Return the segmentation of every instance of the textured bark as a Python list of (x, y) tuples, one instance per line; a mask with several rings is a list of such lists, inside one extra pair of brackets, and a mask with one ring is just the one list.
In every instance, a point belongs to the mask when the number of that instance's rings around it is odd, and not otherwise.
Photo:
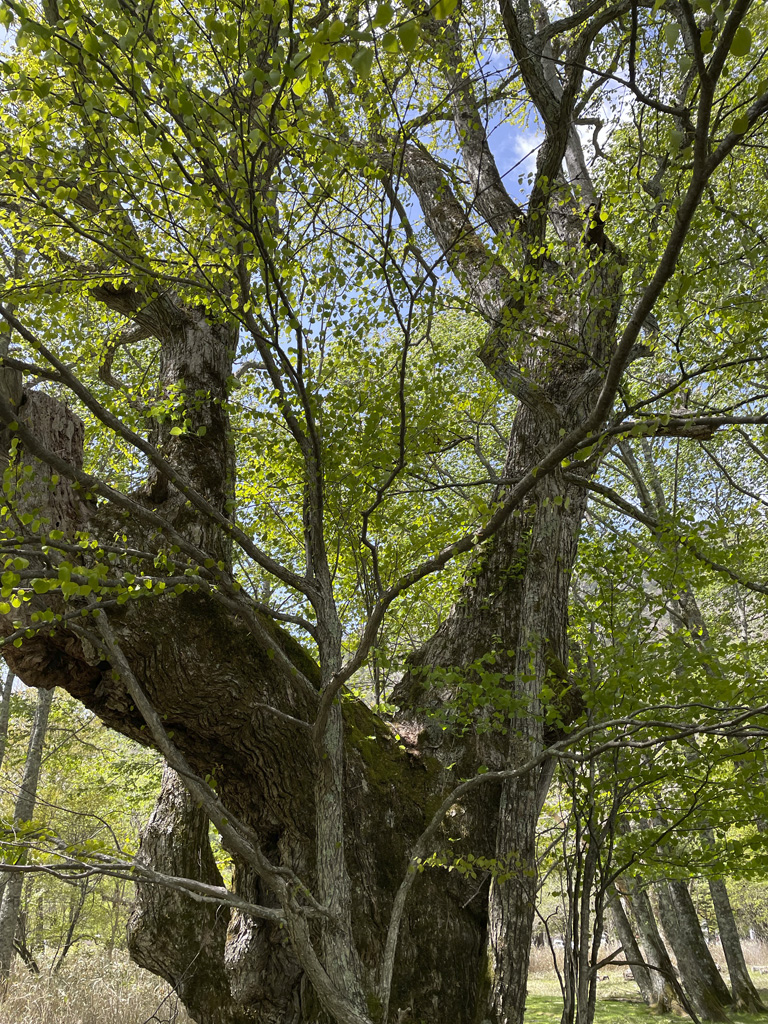
[[(586, 490), (554, 472), (532, 491), (517, 515), (508, 519), (477, 558), (457, 603), (434, 637), (409, 660), (409, 670), (392, 695), (424, 750), (435, 749), (443, 765), (455, 762), (461, 774), (468, 774), (479, 766), (516, 767), (538, 755), (580, 711), (579, 696), (568, 677), (568, 597), (581, 522), (586, 506)], [(477, 1017), (498, 1024), (519, 1024), (523, 1017), (536, 885), (535, 834), (540, 805), (538, 795), (541, 769), (502, 785), (501, 793), (487, 792), (467, 802), (462, 809), (464, 835), (486, 836), (487, 849), (480, 851), (514, 867), (501, 881), (492, 880), (488, 900), (488, 973), (479, 991)], [(556, 441), (560, 433), (581, 421), (594, 397), (593, 361), (559, 350), (557, 342), (575, 338), (574, 347), (599, 363), (609, 351), (621, 293), (621, 263), (607, 257), (593, 269), (591, 285), (568, 317), (554, 306), (553, 292), (544, 287), (533, 322), (517, 326), (535, 336), (551, 330), (549, 354), (533, 350), (525, 376), (540, 381), (535, 397), (529, 394), (522, 400), (511, 431), (504, 476), (515, 481)], [(460, 676), (482, 686), (484, 670), (500, 673), (516, 706), (501, 731), (488, 730), (487, 707), (475, 713), (476, 735), (468, 737), (435, 727), (461, 699), (461, 686), (444, 684), (444, 670), (458, 670)], [(491, 362), (502, 363), (506, 346), (497, 334), (492, 343), (496, 353)], [(554, 695), (544, 706), (540, 697), (545, 684)], [(442, 227), (447, 238), (457, 228), (451, 223)]]
[[(440, 722), (440, 712), (459, 697), (433, 681), (434, 669), (464, 667), (470, 680), (482, 679), (482, 657), (493, 654), (493, 671), (505, 673), (513, 696), (523, 701), (525, 710), (511, 720), (506, 735), (492, 732), (481, 733), (461, 743), (448, 734), (437, 752), (443, 764), (456, 761), (462, 775), (485, 763), (488, 767), (517, 766), (541, 751), (545, 739), (539, 694), (545, 681), (552, 678), (548, 665), (567, 664), (567, 595), (584, 501), (583, 491), (567, 488), (554, 479), (548, 486), (571, 501), (542, 507), (547, 488), (542, 487), (520, 518), (511, 519), (493, 542), (448, 620), (428, 645), (411, 661), (410, 672), (394, 694), (404, 714), (422, 728), (421, 742), (425, 750), (441, 738), (429, 716), (432, 712)], [(524, 1009), (528, 958), (536, 890), (535, 837), (539, 808), (539, 771), (505, 784), (500, 794), (486, 793), (463, 807), (463, 834), (476, 837), (474, 851), (489, 855), (511, 868), (505, 881), (492, 881), (488, 902), (488, 977), (479, 994), (478, 1020), (488, 1016), (493, 1022), (521, 1020)], [(523, 410), (516, 420), (507, 470), (512, 476), (514, 460), (525, 458), (536, 431), (535, 419)], [(477, 837), (484, 837), (488, 847), (477, 849)]]
[[(14, 809), (14, 824), (19, 824), (33, 819), (45, 738), (54, 691), (39, 690), (21, 785)], [(22, 872), (10, 874), (6, 884), (0, 908), (0, 979), (7, 980), (13, 962), (14, 948), (24, 877)], [(17, 863), (26, 863), (26, 855), (22, 853)]]
[(658, 884), (659, 917), (666, 937), (674, 953), (685, 992), (697, 1015), (704, 1020), (728, 1021), (726, 1009), (732, 1002), (731, 996), (719, 973), (702, 934), (697, 915), (686, 884), (678, 879)]
[(731, 985), (734, 1010), (752, 1013), (763, 1013), (767, 1010), (751, 980), (744, 957), (740, 939), (725, 883), (723, 879), (710, 879), (709, 888), (716, 915), (720, 937), (728, 968)]
[[(317, 946), (336, 985), (375, 1015), (381, 957), (393, 895), (408, 864), (408, 855), (439, 795), (458, 777), (485, 767), (518, 766), (537, 754), (579, 710), (568, 675), (567, 607), (586, 490), (556, 472), (544, 478), (477, 556), (455, 608), (440, 630), (414, 657), (397, 695), (402, 711), (401, 734), (413, 740), (407, 753), (367, 708), (346, 700), (330, 717), (320, 747), (312, 745), (307, 727), (317, 716), (318, 689), (336, 664), (326, 659), (322, 675), (289, 634), (255, 612), (246, 618), (200, 591), (133, 601), (108, 610), (110, 626), (138, 683), (196, 773), (215, 776), (222, 802), (257, 834), (264, 850), (295, 873), (335, 910), (341, 926), (337, 935), (320, 923)], [(445, 828), (437, 849), (495, 857), (499, 867), (489, 887), (435, 870), (424, 872), (410, 897), (398, 943), (391, 1017), (450, 1024), (488, 1018), (495, 1024), (517, 1024), (522, 1020), (535, 892), (535, 832), (546, 768), (495, 788), (488, 786), (458, 809)], [(231, 365), (231, 332), (165, 298), (140, 314), (161, 342), (161, 382), (179, 405), (157, 429), (154, 441), (177, 475), (174, 479), (152, 461), (146, 486), (131, 496), (135, 513), (121, 516), (109, 503), (96, 506), (60, 472), (57, 484), (31, 490), (18, 499), (67, 535), (86, 526), (97, 539), (125, 535), (129, 546), (153, 552), (162, 542), (156, 523), (228, 564), (227, 510), (232, 492), (231, 450), (224, 398)], [(525, 374), (540, 381), (534, 394), (526, 392), (512, 426), (505, 475), (514, 481), (588, 414), (599, 378), (594, 369), (610, 354), (621, 294), (621, 260), (590, 249), (563, 274), (581, 294), (568, 313), (561, 311), (555, 282), (544, 286), (529, 320), (513, 316), (509, 330), (543, 341), (529, 350)], [(281, 1018), (315, 1020), (320, 1009), (290, 951), (277, 950), (268, 928), (234, 915), (232, 940), (225, 951), (205, 910), (191, 904), (184, 912), (185, 934), (193, 936), (195, 914), (211, 960), (218, 948), (221, 964), (199, 969), (218, 993), (228, 978), (231, 1003), (222, 994), (215, 1012), (188, 978), (192, 939), (173, 952), (161, 932), (181, 912), (179, 895), (159, 890), (133, 925), (132, 947), (145, 963), (184, 987), (190, 1007), (210, 1024), (238, 1020), (235, 1004), (269, 1024)], [(60, 628), (8, 650), (10, 665), (30, 685), (62, 685), (111, 726), (146, 743), (145, 723), (110, 665), (83, 636)], [(14, 455), (13, 466), (33, 465), (35, 480), (51, 481), (35, 455), (54, 450), (77, 471), (82, 463), (80, 421), (52, 399), (33, 393), (22, 399), (19, 421), (34, 428)], [(434, 682), (435, 670), (458, 668), (474, 682), (489, 668), (504, 679), (512, 703), (503, 730), (494, 730), (484, 707), (462, 729), (453, 728), (462, 689)], [(172, 875), (178, 852), (157, 838), (165, 820), (182, 822), (182, 807), (169, 790), (162, 797), (142, 854)], [(270, 898), (236, 856), (235, 890)], [(128, 287), (106, 294), (113, 308), (130, 313), (137, 300)], [(320, 647), (332, 648), (333, 615), (327, 615)], [(510, 343), (495, 332), (495, 361), (500, 364)], [(170, 425), (183, 415), (192, 424), (187, 433), (172, 435)], [(190, 870), (210, 870), (204, 853), (197, 848)], [(560, 698), (553, 708), (541, 706), (544, 685)], [(24, 612), (51, 605), (46, 596), (34, 598)], [(181, 830), (196, 836), (201, 826), (192, 821)], [(309, 548), (322, 542), (310, 534)]]
[[(332, 597), (324, 578), (320, 513), (322, 494), (307, 483), (307, 570), (317, 587), (318, 637), (323, 661), (321, 674), (289, 635), (256, 613), (249, 620), (200, 592), (135, 601), (109, 611), (109, 622), (137, 681), (196, 773), (215, 776), (222, 802), (255, 832), (272, 859), (295, 872), (335, 912), (339, 928), (317, 923), (317, 944), (329, 976), (359, 1009), (365, 992), (371, 1014), (376, 1015), (377, 973), (394, 893), (406, 869), (409, 852), (443, 789), (481, 767), (515, 767), (538, 755), (580, 709), (568, 676), (567, 606), (586, 491), (557, 471), (544, 478), (477, 556), (459, 600), (444, 626), (415, 656), (396, 696), (403, 714), (397, 730), (412, 741), (406, 753), (370, 711), (349, 701), (333, 711), (317, 744), (301, 724), (315, 721), (319, 689), (335, 672)], [(390, 1010), (393, 1021), (521, 1023), (536, 889), (535, 834), (547, 767), (495, 788), (487, 786), (457, 809), (442, 833), (436, 852), (493, 856), (498, 866), (489, 887), (433, 869), (419, 878), (408, 903), (398, 946)], [(573, 266), (530, 265), (541, 282), (531, 307), (509, 289), (511, 276), (498, 260), (489, 269), (488, 254), (446, 192), (444, 177), (425, 150), (408, 146), (405, 163), (431, 229), (492, 327), (480, 358), (521, 401), (511, 432), (504, 476), (518, 480), (567, 433), (584, 422), (595, 402), (602, 369), (614, 348), (623, 263), (613, 251), (601, 251), (574, 235)], [(128, 519), (107, 506), (89, 507), (75, 495), (56, 520), (67, 533), (85, 523), (100, 539), (124, 532), (132, 546), (152, 551), (158, 544), (155, 510), (176, 534), (228, 565), (230, 544), (222, 525), (232, 494), (232, 467), (226, 399), (233, 333), (164, 294), (146, 305), (129, 285), (99, 288), (97, 297), (161, 340), (161, 383), (174, 399), (174, 414), (157, 425), (152, 439), (179, 476), (173, 480), (152, 458), (146, 486), (132, 498), (138, 514)], [(218, 999), (223, 1024), (236, 1019), (235, 1003), (265, 1022), (318, 1019), (319, 1008), (291, 952), (276, 952), (269, 928), (235, 915), (226, 955), (219, 939), (210, 938), (204, 972), (217, 992), (228, 979), (231, 1001)], [(24, 680), (45, 687), (59, 682), (113, 727), (144, 741), (144, 722), (105, 659), (81, 636), (61, 630), (27, 640), (9, 656)], [(191, 938), (172, 950), (159, 932), (182, 911), (177, 894), (160, 890), (152, 895), (153, 911), (136, 916), (131, 945), (146, 963), (184, 987), (190, 1007), (212, 1024), (214, 1010), (186, 979), (190, 964)], [(456, 728), (462, 688), (442, 685), (435, 672), (458, 669), (474, 683), (489, 669), (503, 679), (511, 700), (502, 729), (494, 730), (486, 707)], [(201, 830), (167, 783), (142, 854), (173, 875), (180, 854), (159, 838), (166, 820), (193, 837)], [(478, 188), (502, 187), (471, 119), (472, 94), (464, 87), (454, 111)], [(36, 437), (79, 467), (78, 426), (71, 428), (68, 447), (58, 444), (68, 425), (65, 413), (42, 409), (24, 414)], [(259, 883), (235, 857), (235, 890), (268, 900)], [(183, 912), (186, 923), (199, 913), (200, 934), (215, 936), (205, 910), (190, 904)], [(508, 204), (497, 218), (489, 199), (485, 213), (498, 231), (515, 210)], [(189, 870), (210, 870), (200, 844)], [(527, 351), (521, 368), (514, 367), (507, 354), (515, 348)], [(170, 428), (183, 417), (190, 426), (178, 436)], [(545, 684), (556, 697), (542, 707)], [(188, 484), (202, 500), (190, 500)]]
[[(128, 924), (128, 946), (132, 957), (137, 963), (170, 982), (198, 1024), (241, 1024), (259, 1019), (231, 993), (224, 951), (228, 941), (229, 913), (217, 905), (194, 903), (186, 894), (170, 892), (152, 884), (137, 885), (137, 897)], [(209, 823), (206, 815), (198, 809), (177, 775), (167, 766), (163, 775), (162, 790), (150, 820), (142, 835), (139, 861), (174, 875), (219, 885), (223, 882), (208, 840)], [(234, 919), (232, 935), (234, 950), (238, 948), (241, 930)], [(239, 993), (236, 962), (233, 971), (233, 989)]]
[(651, 979), (651, 972), (645, 964), (641, 951), (633, 933), (629, 920), (622, 904), (620, 895), (615, 890), (610, 904), (610, 915), (613, 927), (621, 944), (624, 958), (629, 963), (631, 972), (645, 1002), (651, 1005), (654, 1001), (654, 989)]
[[(319, 670), (290, 636), (265, 617), (247, 621), (199, 591), (109, 608), (110, 625), (139, 683), (195, 772), (217, 778), (219, 794), (229, 809), (257, 832), (264, 849), (314, 887), (316, 880), (315, 754), (303, 723), (312, 723), (318, 707)], [(314, 1020), (322, 1016), (318, 1002), (282, 937), (239, 914), (211, 919), (210, 909), (169, 890), (144, 890), (132, 923), (131, 946), (137, 959), (176, 984), (195, 1015), (208, 1022)], [(350, 884), (349, 913), (364, 987), (375, 1013), (378, 975), (393, 894), (406, 870), (410, 850), (446, 780), (435, 758), (403, 750), (390, 731), (361, 704), (344, 700), (343, 825)], [(459, 1023), (472, 1017), (485, 918), (476, 887), (437, 871), (420, 876), (409, 901), (398, 947), (391, 1007), (394, 1016)], [(139, 511), (127, 519), (109, 505), (95, 506), (65, 478), (51, 486), (51, 471), (21, 444), (13, 456), (15, 500), (67, 535), (84, 526), (101, 539), (124, 533), (128, 546), (151, 550), (163, 541), (141, 510), (160, 511), (171, 529), (227, 559), (228, 543), (219, 526), (184, 499), (174, 484), (153, 471), (145, 488), (130, 497)], [(207, 427), (204, 438), (171, 435), (163, 424), (156, 440), (175, 467), (215, 508), (225, 510), (232, 481), (225, 479), (231, 456), (221, 400), (229, 367), (226, 332), (207, 330), (198, 316), (179, 324), (164, 316), (163, 363), (166, 386), (183, 381), (185, 394), (206, 394), (188, 414)], [(26, 683), (47, 689), (60, 684), (110, 725), (141, 742), (148, 742), (145, 725), (123, 685), (91, 643), (61, 627), (8, 648), (9, 663)], [(172, 782), (167, 781), (141, 854), (159, 870), (214, 877), (202, 819)], [(63, 406), (34, 392), (21, 400), (20, 423), (34, 427), (35, 451), (54, 451), (77, 472), (82, 464), (82, 423)], [(235, 864), (234, 890), (268, 903), (270, 895), (241, 863)], [(26, 615), (42, 607), (67, 608), (38, 596), (19, 611)], [(22, 492), (27, 464), (38, 483)], [(186, 838), (189, 848), (172, 840), (173, 829)], [(1, 624), (7, 636), (14, 626), (6, 617)]]
[(671, 1009), (676, 980), (676, 973), (658, 928), (647, 891), (636, 881), (630, 886), (621, 886), (622, 893), (628, 900), (639, 945), (642, 951), (644, 961), (648, 963), (651, 987), (650, 1007), (656, 1013), (666, 1013)]
[[(519, 682), (510, 690), (527, 701), (506, 735), (491, 733), (450, 738), (438, 761), (430, 744), (435, 724), (415, 700), (415, 718), (424, 725), (422, 740), (406, 753), (367, 708), (344, 702), (346, 762), (344, 796), (345, 859), (351, 880), (351, 920), (365, 990), (373, 1000), (392, 896), (405, 870), (410, 848), (425, 824), (425, 814), (454, 775), (444, 771), (449, 747), (460, 751), (460, 770), (518, 763), (542, 748), (544, 729), (538, 698), (542, 683), (562, 676), (567, 659), (566, 618), (568, 588), (585, 493), (554, 477), (542, 483), (520, 517), (513, 518), (476, 567), (455, 612), (432, 646), (448, 652), (439, 660), (422, 651), (421, 663), (455, 665), (493, 654)], [(131, 602), (108, 613), (113, 629), (141, 685), (195, 771), (215, 775), (223, 802), (258, 833), (264, 847), (311, 885), (315, 871), (314, 753), (298, 720), (311, 723), (317, 708), (318, 671), (293, 639), (267, 619), (258, 621), (263, 634), (201, 592)], [(448, 831), (468, 851), (495, 854), (510, 868), (510, 879), (493, 883), (488, 908), (485, 888), (434, 869), (420, 877), (408, 904), (398, 945), (391, 1017), (458, 1024), (492, 1013), (494, 1021), (518, 1020), (523, 1006), (535, 888), (534, 837), (540, 801), (538, 772), (497, 793), (489, 791), (454, 817)], [(180, 987), (193, 1013), (205, 1022), (316, 1020), (320, 1009), (292, 954), (270, 938), (268, 929), (235, 914), (228, 944), (225, 927), (211, 922), (209, 909), (158, 889), (132, 923), (133, 955)], [(12, 667), (30, 685), (62, 685), (111, 726), (146, 743), (144, 722), (107, 662), (81, 637), (62, 629), (26, 640), (7, 654)], [(115, 520), (114, 510), (83, 501), (66, 481), (26, 496), (66, 533), (87, 523), (96, 536), (110, 536), (118, 523), (136, 546), (151, 547), (153, 531), (140, 521)], [(220, 534), (169, 485), (164, 493), (158, 481), (133, 499), (164, 512), (173, 528), (225, 553)], [(81, 424), (58, 405), (28, 401), (35, 434), (79, 468)], [(142, 850), (159, 869), (178, 875), (180, 852), (160, 838), (166, 818), (187, 835), (198, 835), (201, 823), (185, 825), (177, 800), (165, 791)], [(519, 472), (546, 441), (535, 416), (525, 407), (517, 417), (510, 444), (509, 471)], [(570, 375), (555, 367), (552, 381), (566, 401), (585, 371), (578, 362)], [(235, 891), (253, 892), (258, 883), (236, 864)], [(210, 863), (198, 844), (188, 871), (210, 872)], [(195, 483), (211, 497), (216, 492), (201, 469)], [(226, 431), (222, 425), (215, 447), (227, 458)], [(195, 457), (195, 441), (191, 454), (175, 450), (175, 465)], [(169, 931), (185, 939), (170, 947), (164, 937)], [(210, 1004), (203, 993), (206, 986), (220, 995)], [(30, 611), (45, 604), (36, 597)]]

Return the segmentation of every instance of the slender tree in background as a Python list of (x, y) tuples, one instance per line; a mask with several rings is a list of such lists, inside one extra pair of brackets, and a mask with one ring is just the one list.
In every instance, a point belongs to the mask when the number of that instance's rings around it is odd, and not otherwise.
[[(2, 623), (9, 663), (27, 685), (64, 688), (114, 728), (161, 751), (170, 766), (136, 869), (144, 883), (132, 927), (133, 956), (178, 986), (191, 1013), (204, 1024), (317, 1020), (320, 1013), (343, 1024), (381, 1020), (522, 1022), (534, 898), (536, 824), (556, 756), (579, 756), (563, 734), (581, 713), (568, 638), (568, 595), (585, 507), (601, 457), (622, 434), (707, 439), (721, 426), (763, 424), (761, 287), (751, 222), (764, 205), (759, 172), (767, 110), (764, 27), (751, 0), (720, 7), (597, 1), (565, 11), (525, 3), (346, 6), (241, 3), (5, 2), (2, 9), (15, 34), (5, 61), (0, 157), (6, 276), (1, 314), (9, 326), (0, 409), (5, 445)], [(440, 627), (419, 629), (393, 699), (395, 727), (346, 690), (397, 626), (398, 608), (415, 595), (439, 608)], [(695, 726), (666, 699), (660, 736), (737, 731), (755, 705), (751, 696), (697, 710)], [(536, 126), (536, 162), (523, 193), (510, 192), (510, 152), (493, 151), (494, 126)], [(702, 338), (665, 336), (652, 312), (684, 298), (701, 308)], [(209, 851), (206, 819), (216, 826), (235, 866), (227, 888)], [(729, 267), (711, 265), (713, 242), (728, 233)], [(471, 880), (478, 861), (491, 873), (487, 892)], [(612, 726), (635, 728), (640, 712)]]
[[(34, 813), (46, 732), (55, 690), (40, 688), (38, 694), (22, 779), (15, 805), (13, 822), (15, 826), (31, 821)], [(14, 943), (18, 923), (24, 875), (18, 870), (6, 882), (0, 907), (0, 977), (5, 983), (10, 972), (14, 954)], [(23, 864), (26, 855), (22, 846), (17, 864)]]
[(8, 670), (3, 684), (0, 708), (0, 766), (1, 768), (5, 755), (10, 717), (11, 697), (15, 677), (12, 671)]

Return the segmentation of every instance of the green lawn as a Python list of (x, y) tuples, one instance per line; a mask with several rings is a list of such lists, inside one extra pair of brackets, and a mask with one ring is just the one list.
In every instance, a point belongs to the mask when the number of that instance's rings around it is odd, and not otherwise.
[[(650, 1012), (640, 998), (637, 988), (633, 982), (624, 980), (620, 973), (609, 975), (609, 980), (599, 983), (595, 1020), (595, 1024), (658, 1024), (660, 1018)], [(557, 979), (552, 975), (530, 975), (529, 980), (529, 993), (526, 1010), (525, 1024), (559, 1024), (562, 1010), (562, 1004)], [(731, 1014), (732, 1024), (766, 1024), (768, 1017), (742, 1014)], [(760, 994), (768, 1006), (768, 990), (761, 989)], [(689, 1019), (669, 1017), (668, 1020)]]

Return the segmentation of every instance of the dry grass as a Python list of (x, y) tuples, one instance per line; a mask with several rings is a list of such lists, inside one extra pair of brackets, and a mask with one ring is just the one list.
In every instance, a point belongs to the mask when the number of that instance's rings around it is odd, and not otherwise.
[(100, 949), (92, 948), (68, 959), (56, 975), (33, 975), (17, 962), (9, 984), (7, 996), (0, 1006), (0, 1024), (193, 1024), (167, 984), (133, 964), (125, 952), (115, 952), (111, 959)]

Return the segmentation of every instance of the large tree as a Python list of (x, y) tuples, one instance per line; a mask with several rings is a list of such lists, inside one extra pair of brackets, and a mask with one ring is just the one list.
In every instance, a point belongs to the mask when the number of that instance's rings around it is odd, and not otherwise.
[[(8, 663), (28, 685), (64, 687), (115, 729), (162, 750), (170, 767), (136, 868), (145, 879), (130, 929), (135, 958), (170, 979), (201, 1023), (316, 1019), (521, 1022), (535, 890), (535, 825), (565, 729), (580, 713), (568, 642), (568, 593), (587, 496), (601, 456), (623, 432), (705, 437), (728, 422), (764, 422), (757, 358), (762, 138), (767, 102), (763, 28), (750, 0), (723, 5), (597, 0), (564, 11), (547, 4), (323, 5), (47, 0), (41, 7), (5, 0), (8, 41), (0, 154), (5, 267), (1, 419), (5, 428), (3, 625)], [(394, 694), (394, 725), (347, 689), (386, 663), (394, 644), (411, 649)], [(695, 300), (705, 337), (669, 336), (653, 308)], [(509, 191), (510, 155), (525, 126), (535, 134), (536, 162), (519, 193)], [(235, 864), (231, 887), (225, 887), (207, 843), (212, 820)], [(489, 888), (472, 880), (476, 863), (489, 871)], [(741, 362), (739, 381), (722, 369)]]

